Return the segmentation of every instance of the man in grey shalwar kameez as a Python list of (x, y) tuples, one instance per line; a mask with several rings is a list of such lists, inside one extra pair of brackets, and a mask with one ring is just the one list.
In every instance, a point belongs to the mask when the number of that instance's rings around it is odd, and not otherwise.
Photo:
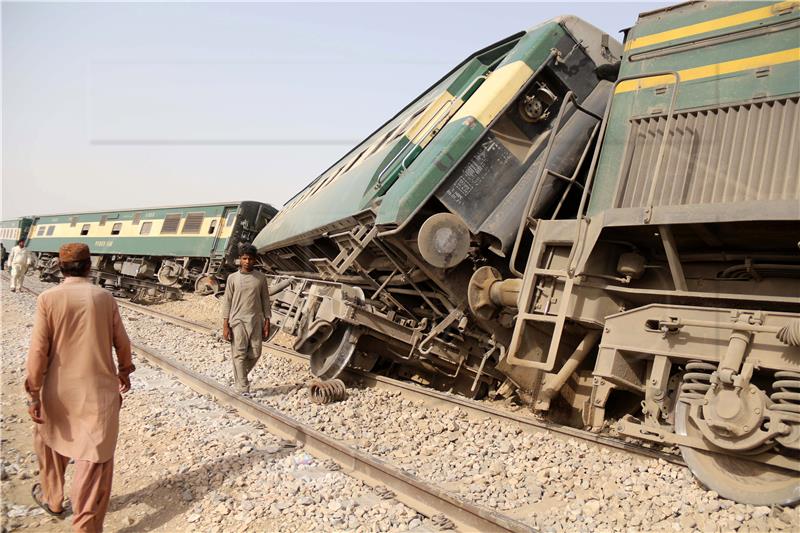
[(235, 386), (238, 392), (249, 392), (249, 384), (248, 375), (262, 354), (262, 340), (268, 338), (270, 329), (270, 305), (267, 278), (264, 274), (253, 270), (257, 256), (256, 248), (251, 245), (243, 245), (240, 250), (240, 270), (230, 275), (227, 280), (224, 297), (223, 312), (223, 337), (231, 343)]

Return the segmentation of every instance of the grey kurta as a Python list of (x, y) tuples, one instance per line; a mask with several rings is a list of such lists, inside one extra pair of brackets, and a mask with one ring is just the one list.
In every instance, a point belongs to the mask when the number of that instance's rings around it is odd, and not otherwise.
[(263, 273), (255, 271), (247, 272), (237, 271), (229, 276), (226, 283), (223, 306), (223, 319), (228, 319), (230, 325), (244, 324), (249, 333), (263, 327), (265, 320), (271, 316), (269, 295), (266, 277)]
[(227, 319), (232, 332), (232, 357), (235, 385), (238, 390), (243, 392), (249, 390), (248, 375), (260, 358), (262, 350), (262, 334), (264, 323), (270, 316), (270, 307), (268, 287), (265, 275), (259, 272), (239, 272), (230, 275), (227, 282), (223, 306), (223, 319)]

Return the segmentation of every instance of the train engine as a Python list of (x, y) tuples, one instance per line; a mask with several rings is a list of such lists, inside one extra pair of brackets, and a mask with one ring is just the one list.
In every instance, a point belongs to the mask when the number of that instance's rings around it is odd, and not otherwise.
[[(513, 334), (506, 353), (507, 374), (530, 400), (533, 409), (547, 419), (680, 448), (687, 464), (701, 482), (728, 499), (762, 505), (796, 503), (800, 498), (800, 198), (800, 156), (797, 148), (800, 119), (800, 43), (798, 3), (693, 2), (642, 15), (626, 37), (625, 52), (600, 131), (600, 138), (575, 217), (548, 221), (527, 210), (522, 217), (521, 234), (533, 240), (524, 268), (507, 277), (487, 265), (477, 270), (470, 283), (471, 310), (490, 320), (513, 314)], [(530, 206), (544, 193), (536, 189)]]
[[(510, 37), (473, 54), (300, 192), (259, 235), (255, 243), (283, 290), (274, 297), (273, 315), (278, 326), (296, 338), (294, 348), (311, 356), (312, 371), (320, 377), (333, 378), (347, 365), (389, 373), (473, 397), (515, 389), (501, 365), (510, 337), (511, 314), (489, 320), (469, 310), (468, 283), (478, 267), (493, 267), (502, 275), (510, 275), (509, 256), (530, 247), (530, 237), (516, 243), (523, 210), (535, 216), (557, 218), (575, 213), (592, 149), (613, 82), (608, 78), (622, 54), (621, 45), (606, 34), (575, 17), (561, 17)], [(528, 205), (529, 190), (539, 187), (543, 192), (535, 206)]]
[(563, 17), (522, 32), (474, 54), (310, 184), (259, 235), (256, 244), (276, 278), (274, 316), (278, 327), (295, 337), (294, 349), (310, 355), (312, 372), (332, 378), (347, 366), (388, 373), (473, 397), (515, 395), (545, 420), (679, 448), (697, 478), (724, 497), (753, 504), (791, 504), (800, 500), (800, 253), (800, 153), (798, 146), (800, 95), (798, 2), (691, 2), (644, 14), (627, 33), (624, 49), (607, 35), (574, 17)]

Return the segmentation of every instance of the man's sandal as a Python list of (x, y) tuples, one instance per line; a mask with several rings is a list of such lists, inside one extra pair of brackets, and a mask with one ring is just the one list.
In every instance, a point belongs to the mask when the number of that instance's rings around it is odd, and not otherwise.
[(31, 494), (33, 499), (39, 507), (40, 507), (49, 515), (59, 519), (64, 519), (67, 514), (67, 510), (68, 509), (64, 508), (58, 513), (51, 510), (48, 503), (42, 501), (42, 497), (41, 484), (36, 482), (31, 489)]

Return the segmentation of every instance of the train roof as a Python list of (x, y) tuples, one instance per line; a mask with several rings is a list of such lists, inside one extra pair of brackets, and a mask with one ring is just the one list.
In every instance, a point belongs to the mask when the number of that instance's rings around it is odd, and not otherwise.
[(23, 220), (31, 220), (34, 218), (34, 214), (29, 216), (23, 216), (7, 219), (0, 220), (0, 225), (8, 223), (16, 223)]
[(51, 213), (38, 214), (26, 218), (32, 218), (60, 216), (98, 214), (159, 210), (208, 207), (221, 206), (227, 206), (240, 205), (246, 203), (258, 203), (275, 208), (270, 203), (248, 200), (242, 201), (214, 202), (191, 204), (157, 206), (149, 206), (133, 208), (114, 209), (73, 212)]
[(648, 17), (655, 14), (664, 13), (689, 5), (698, 3), (702, 3), (703, 0), (690, 0), (688, 1), (671, 5), (656, 9), (642, 12), (638, 16), (638, 18)]

